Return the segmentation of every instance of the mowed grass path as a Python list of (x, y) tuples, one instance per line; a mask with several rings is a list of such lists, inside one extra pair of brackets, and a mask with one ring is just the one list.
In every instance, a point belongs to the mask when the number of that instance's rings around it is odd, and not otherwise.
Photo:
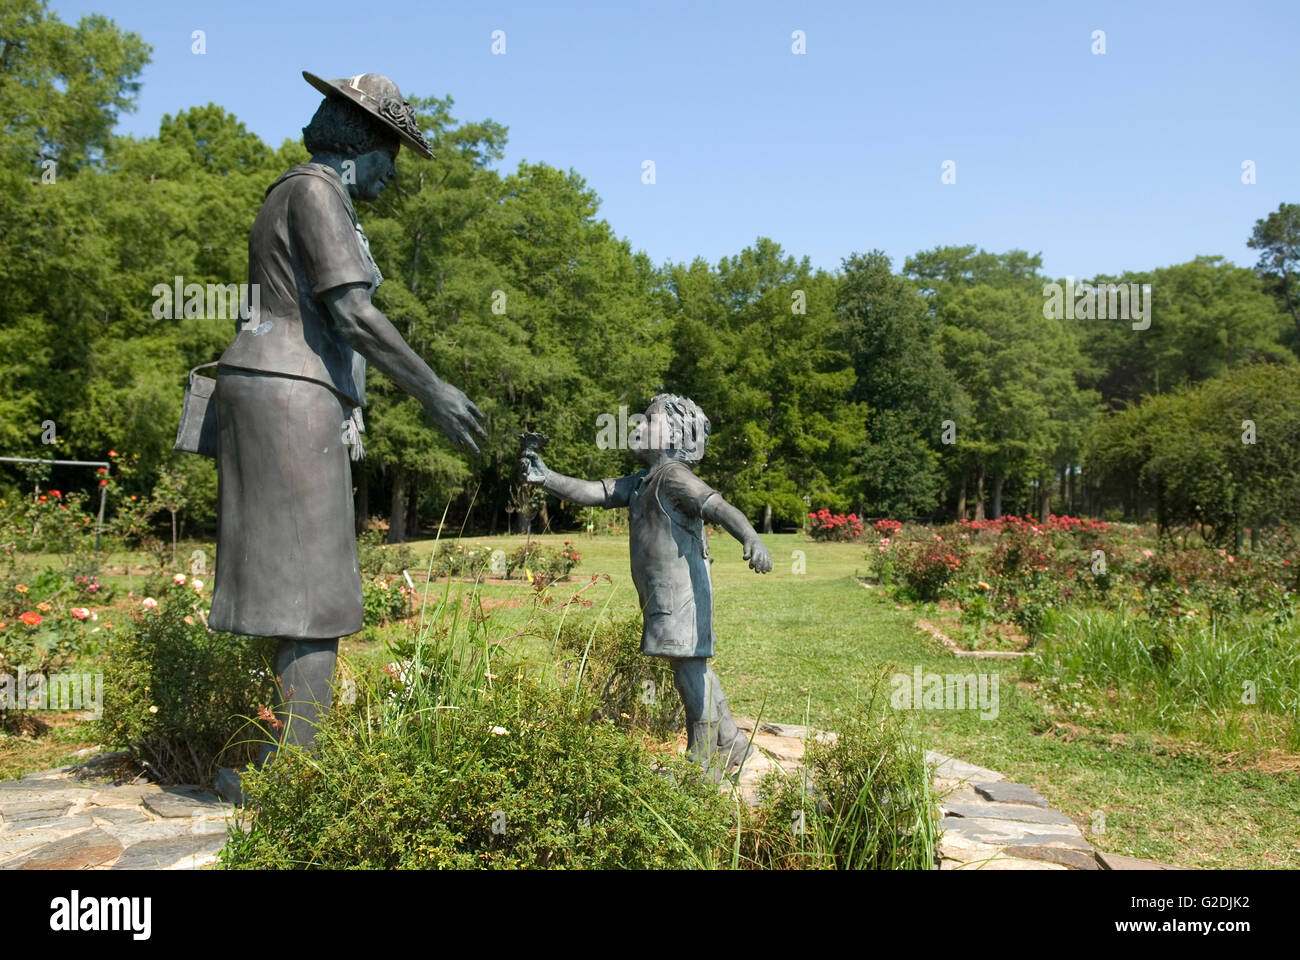
[[(773, 572), (758, 576), (742, 561), (740, 545), (728, 537), (712, 537), (717, 654), (713, 662), (735, 713), (785, 722), (804, 722), (832, 729), (881, 671), (911, 673), (915, 665), (940, 674), (981, 672), (999, 674), (998, 715), (984, 718), (977, 710), (916, 711), (926, 746), (996, 770), (1035, 787), (1055, 807), (1072, 816), (1099, 849), (1187, 866), (1251, 868), (1300, 866), (1300, 775), (1237, 766), (1195, 744), (1182, 744), (1136, 732), (1122, 738), (1058, 720), (1036, 685), (1019, 682), (1017, 662), (958, 660), (912, 627), (918, 612), (902, 608), (880, 590), (867, 589), (855, 578), (869, 567), (862, 544), (821, 544), (793, 534), (764, 536), (773, 556)], [(627, 537), (547, 536), (533, 538), (544, 547), (557, 547), (570, 538), (583, 559), (572, 579), (549, 588), (559, 601), (597, 574), (608, 574), (613, 583), (599, 582), (582, 593), (592, 607), (569, 606), (565, 617), (589, 624), (594, 617), (637, 617), (638, 609), (629, 569)], [(525, 585), (487, 583), (481, 587), (483, 597), (516, 605), (493, 606), (489, 613), (502, 626), (521, 627), (532, 610)], [(516, 640), (521, 656), (541, 655), (555, 628), (554, 620), (532, 626), (533, 637)], [(521, 537), (465, 538), (465, 547), (512, 550), (524, 543)], [(418, 556), (427, 557), (433, 541), (411, 544)], [(794, 551), (803, 551), (804, 571), (796, 574)], [(469, 584), (453, 584), (451, 593), (468, 592)]]

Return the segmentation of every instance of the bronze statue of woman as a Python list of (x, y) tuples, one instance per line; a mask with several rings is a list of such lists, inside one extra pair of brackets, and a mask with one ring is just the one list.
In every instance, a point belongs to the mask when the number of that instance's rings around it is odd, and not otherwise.
[[(350, 454), (358, 457), (367, 360), (421, 402), (433, 422), (458, 446), (477, 454), (475, 439), (486, 439), (479, 410), (460, 390), (437, 377), (371, 301), (381, 278), (356, 215), (352, 200), (373, 200), (396, 175), (395, 159), (402, 142), (429, 160), (432, 153), (396, 83), (375, 73), (328, 81), (304, 71), (303, 78), (326, 95), (302, 136), (312, 160), (292, 168), (269, 187), (249, 239), (249, 281), (259, 289), (260, 303), (220, 359), (214, 396), (218, 425), (218, 561), (209, 625), (213, 630), (279, 638), (275, 667), (283, 699), (276, 711), (283, 743), (310, 746), (322, 711), (328, 710), (339, 638), (362, 629), (363, 603), (355, 537)], [(262, 761), (275, 749), (268, 743)]]

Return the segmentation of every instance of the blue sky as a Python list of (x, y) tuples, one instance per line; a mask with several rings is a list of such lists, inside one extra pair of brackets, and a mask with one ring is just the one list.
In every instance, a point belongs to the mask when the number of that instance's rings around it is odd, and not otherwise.
[[(135, 113), (123, 115), (120, 131), (153, 135), (163, 114), (210, 101), (224, 105), (271, 145), (299, 135), (320, 98), (299, 76), (303, 68), (330, 78), (368, 71), (389, 74), (407, 94), (452, 95), (458, 120), (494, 119), (510, 128), (504, 171), (525, 159), (575, 169), (602, 198), (601, 214), (616, 232), (658, 262), (731, 256), (763, 234), (830, 271), (852, 252), (883, 248), (899, 266), (908, 254), (944, 243), (1042, 252), (1047, 273), (1080, 277), (1161, 266), (1212, 253), (1252, 266), (1245, 242), (1255, 221), (1285, 202), (1300, 202), (1300, 124), (1296, 123), (1298, 3), (1224, 3), (762, 3), (474, 3), (230, 2), (190, 4), (166, 0), (52, 0), (51, 6), (66, 23), (99, 11), (154, 45)], [(492, 31), (506, 31), (506, 55), (492, 55)], [(206, 55), (190, 52), (195, 29), (206, 31)], [(1105, 55), (1092, 54), (1093, 30), (1105, 30)], [(1244, 160), (1256, 163), (1256, 184), (1241, 183)], [(656, 184), (640, 181), (645, 159), (656, 163)], [(941, 184), (942, 163), (955, 162), (956, 183)], [(791, 53), (795, 29), (806, 35), (806, 54)]]

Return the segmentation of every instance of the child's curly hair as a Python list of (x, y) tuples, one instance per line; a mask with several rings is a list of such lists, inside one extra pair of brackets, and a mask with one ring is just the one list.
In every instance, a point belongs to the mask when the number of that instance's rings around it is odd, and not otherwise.
[(657, 405), (662, 406), (668, 425), (668, 437), (662, 439), (664, 448), (674, 451), (678, 458), (686, 462), (699, 462), (703, 457), (711, 428), (710, 420), (692, 399), (664, 392), (653, 397), (647, 409), (647, 414)]

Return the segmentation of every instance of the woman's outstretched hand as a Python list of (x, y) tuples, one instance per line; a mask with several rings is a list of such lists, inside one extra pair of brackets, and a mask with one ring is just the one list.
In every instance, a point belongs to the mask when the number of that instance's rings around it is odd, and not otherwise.
[(448, 383), (440, 381), (423, 401), (424, 409), (432, 421), (449, 439), (456, 446), (476, 454), (480, 452), (476, 441), (486, 441), (487, 435), (482, 424), (483, 415), (477, 407), (462, 391)]

